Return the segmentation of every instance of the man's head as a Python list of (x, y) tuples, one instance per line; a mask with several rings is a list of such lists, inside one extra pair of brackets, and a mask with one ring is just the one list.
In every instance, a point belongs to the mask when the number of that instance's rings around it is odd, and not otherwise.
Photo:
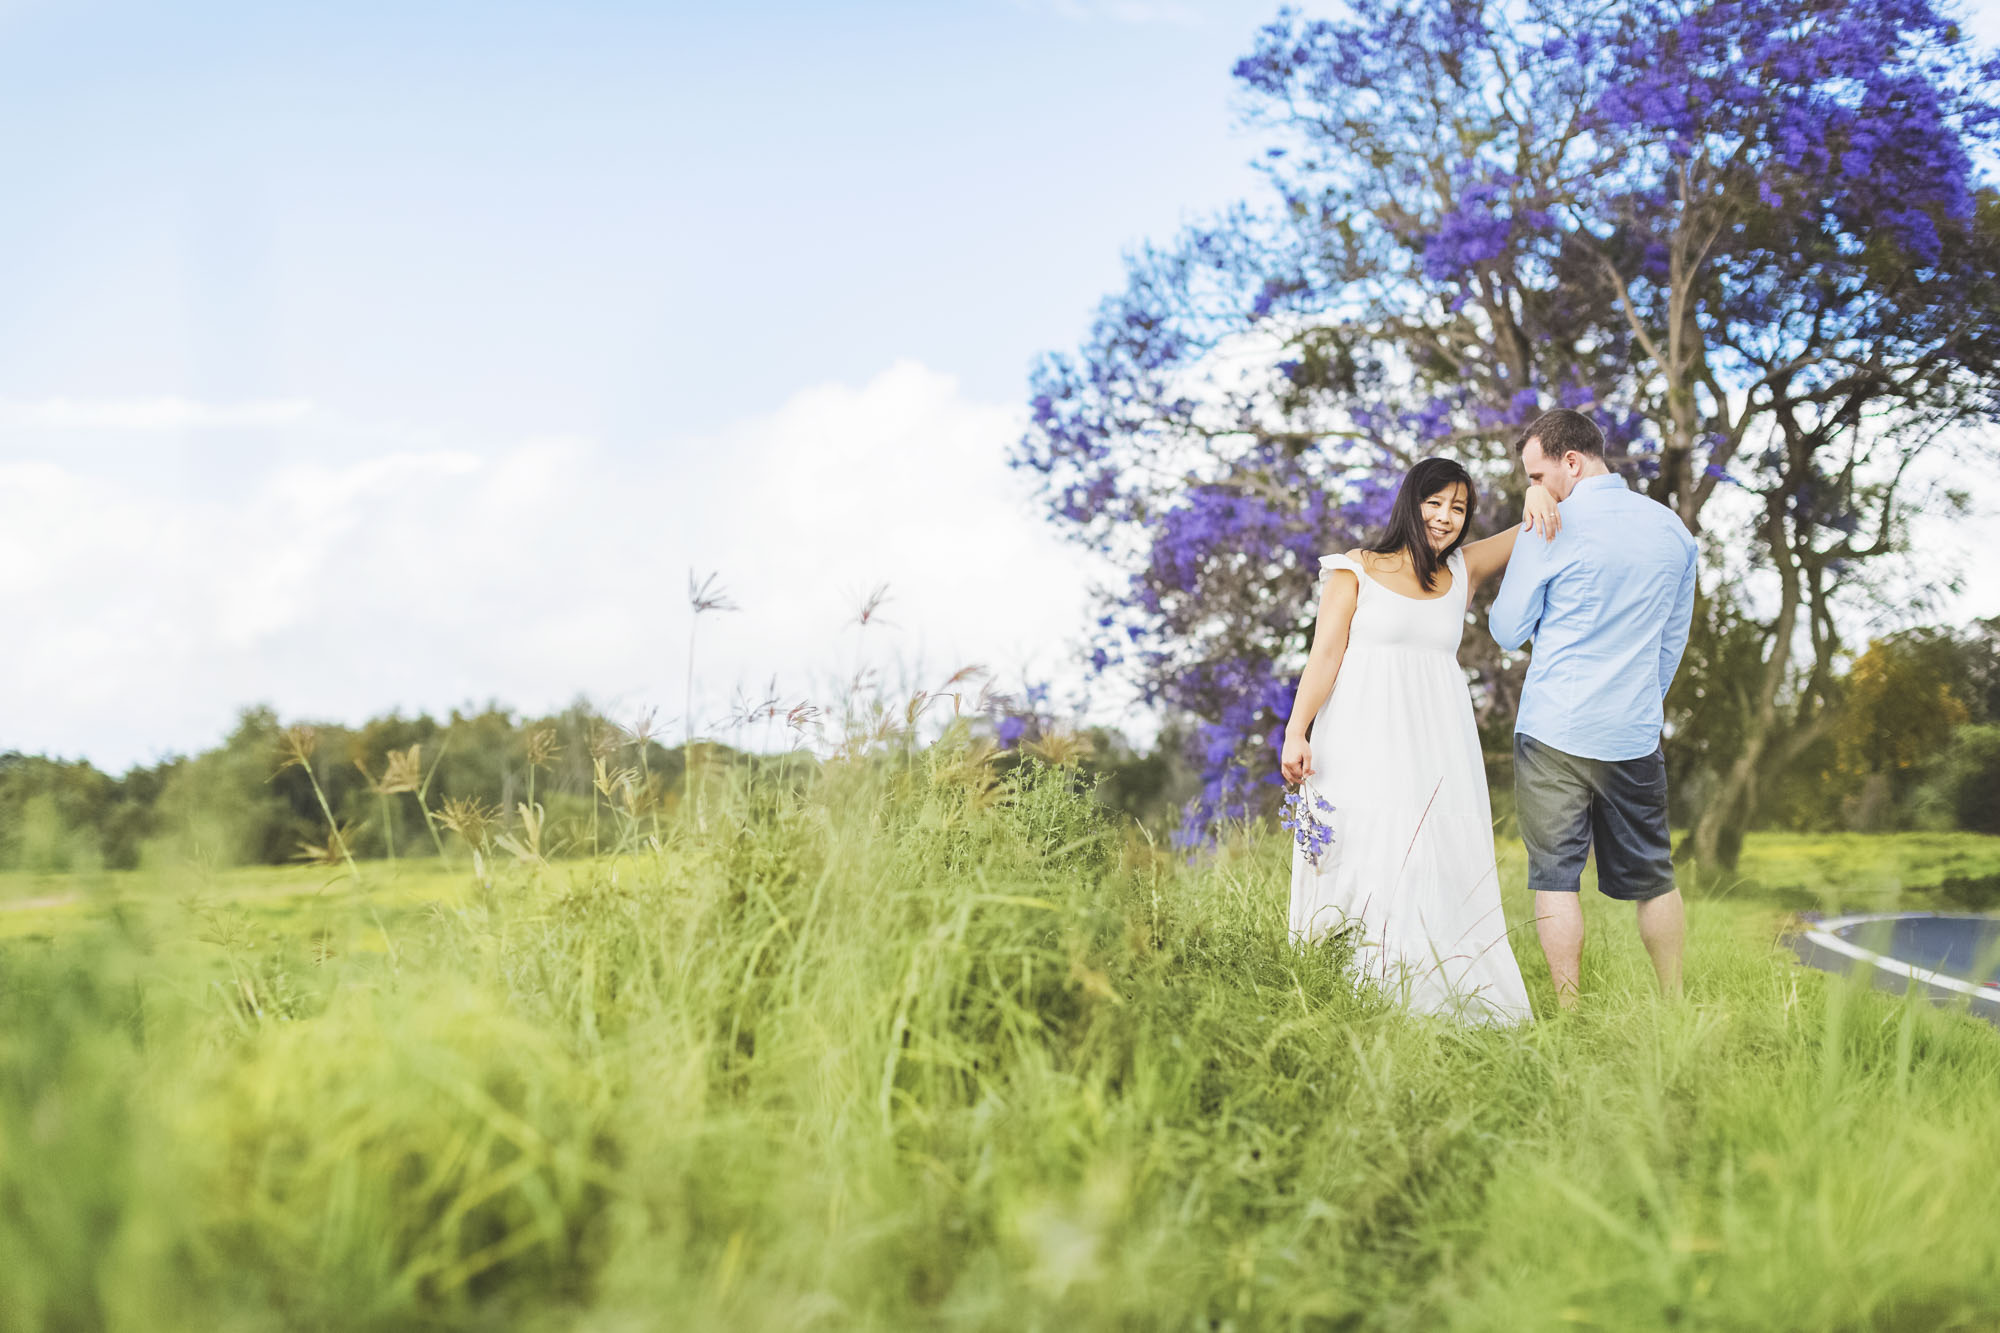
[(1558, 409), (1543, 413), (1530, 424), (1515, 444), (1530, 482), (1544, 485), (1558, 501), (1566, 499), (1579, 479), (1608, 473), (1603, 432), (1587, 417), (1571, 409)]

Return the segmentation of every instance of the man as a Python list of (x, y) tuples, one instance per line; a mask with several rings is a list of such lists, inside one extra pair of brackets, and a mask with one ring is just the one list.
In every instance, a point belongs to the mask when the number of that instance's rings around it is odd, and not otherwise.
[(1600, 892), (1636, 904), (1639, 929), (1664, 995), (1679, 994), (1685, 916), (1670, 860), (1666, 777), (1661, 742), (1664, 698), (1687, 644), (1696, 584), (1696, 544), (1671, 510), (1633, 491), (1606, 466), (1603, 435), (1587, 416), (1560, 409), (1539, 416), (1515, 444), (1530, 481), (1545, 486), (1559, 502), (1562, 528), (1553, 542), (1518, 542), (1489, 615), (1489, 632), (1510, 651), (1532, 637), (1533, 654), (1516, 721), (1514, 790), (1541, 942), (1562, 1008), (1577, 1004), (1584, 925), (1579, 895), (1582, 865), (1594, 845)]

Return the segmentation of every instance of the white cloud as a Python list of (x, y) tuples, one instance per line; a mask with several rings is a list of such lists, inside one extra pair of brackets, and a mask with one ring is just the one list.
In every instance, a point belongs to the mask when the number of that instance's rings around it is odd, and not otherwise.
[(173, 396), (147, 399), (115, 400), (78, 400), (54, 398), (32, 403), (0, 403), (0, 430), (48, 430), (161, 431), (291, 426), (312, 415), (313, 404), (302, 400), (274, 400), (229, 404), (209, 404)]
[[(367, 457), (316, 447), (310, 463), (271, 463), (222, 493), (165, 494), (128, 474), (64, 458), (0, 462), (0, 617), (17, 632), (14, 651), (0, 655), (0, 746), (85, 755), (112, 766), (215, 743), (239, 706), (267, 700), (287, 715), (353, 720), (394, 707), (439, 709), (490, 699), (539, 711), (583, 693), (628, 711), (658, 704), (663, 718), (680, 714), (691, 612), (685, 598), (688, 569), (715, 570), (742, 610), (703, 618), (698, 649), (698, 718), (713, 720), (737, 687), (755, 691), (774, 675), (791, 698), (824, 687), (862, 662), (922, 661), (929, 679), (971, 661), (1073, 679), (1068, 643), (1084, 626), (1088, 582), (1108, 572), (1056, 537), (1003, 459), (1022, 422), (1016, 409), (965, 399), (951, 377), (905, 361), (859, 386), (823, 385), (708, 439), (665, 439), (650, 460), (634, 462), (579, 439), (526, 440), (491, 452), (404, 448)], [(860, 631), (849, 622), (860, 595), (887, 581), (889, 626)]]

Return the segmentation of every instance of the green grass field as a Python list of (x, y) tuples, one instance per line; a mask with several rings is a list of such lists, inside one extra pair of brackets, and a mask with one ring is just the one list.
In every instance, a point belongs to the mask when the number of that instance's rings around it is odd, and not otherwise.
[[(1030, 768), (997, 784), (978, 757), (949, 741), (908, 759), (836, 767), (795, 787), (725, 790), (644, 856), (474, 874), (425, 863), (362, 873), (178, 870), (68, 881), (0, 877), (0, 1329), (472, 1328), (1991, 1329), (2000, 1303), (2000, 1235), (1987, 1224), (2000, 1148), (2000, 1035), (1980, 1022), (1796, 968), (1776, 939), (1801, 896), (1878, 899), (2000, 869), (1996, 839), (1755, 840), (1739, 883), (1691, 903), (1688, 999), (1658, 1003), (1627, 909), (1592, 899), (1583, 1010), (1515, 1032), (1468, 1031), (1405, 1015), (1349, 983), (1336, 945), (1299, 953), (1285, 939), (1287, 843), (1251, 833), (1193, 868), (1105, 821), (1062, 773)], [(1551, 1010), (1512, 850), (1502, 871), (1538, 1013)]]

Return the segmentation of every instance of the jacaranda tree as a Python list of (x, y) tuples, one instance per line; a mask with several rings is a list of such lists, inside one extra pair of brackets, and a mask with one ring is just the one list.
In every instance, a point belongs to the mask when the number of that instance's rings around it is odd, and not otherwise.
[[(1130, 257), (1127, 288), (1106, 300), (1081, 351), (1041, 361), (1017, 464), (1039, 472), (1055, 519), (1129, 568), (1130, 586), (1107, 593), (1093, 665), (1130, 674), (1151, 701), (1194, 714), (1206, 785), (1187, 832), (1256, 806), (1311, 624), (1314, 557), (1350, 546), (1382, 519), (1396, 476), (1421, 455), (1451, 453), (1487, 480), (1486, 522), (1512, 514), (1520, 483), (1509, 443), (1535, 413), (1558, 404), (1592, 412), (1621, 462), (1744, 578), (1726, 601), (1754, 626), (1756, 668), (1731, 686), (1742, 719), (1725, 747), (1710, 746), (1694, 850), (1708, 864), (1731, 862), (1759, 782), (1827, 727), (1840, 605), (1905, 535), (1924, 455), (1959, 447), (2000, 408), (2000, 207), (1979, 166), (2000, 137), (2000, 70), (1929, 0), (1355, 0), (1339, 20), (1281, 11), (1235, 68), (1250, 124), (1263, 129), (1270, 195)], [(1487, 648), (1474, 666), (1481, 708), (1511, 713), (1511, 666)]]

